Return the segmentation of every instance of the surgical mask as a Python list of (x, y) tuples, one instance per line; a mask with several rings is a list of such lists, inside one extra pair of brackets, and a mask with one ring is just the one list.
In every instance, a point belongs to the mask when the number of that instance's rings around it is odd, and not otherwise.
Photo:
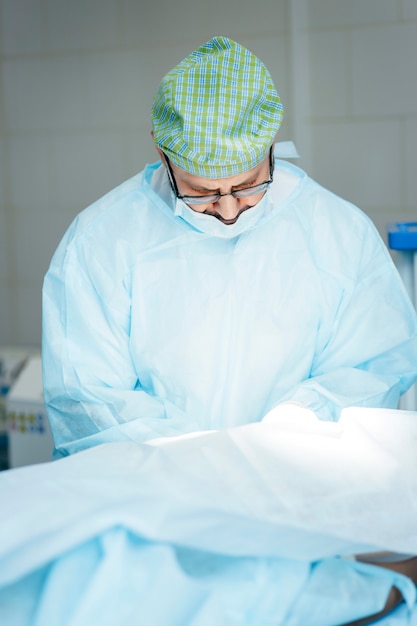
[(176, 199), (174, 214), (180, 217), (189, 224), (204, 234), (224, 238), (233, 238), (254, 227), (265, 214), (268, 213), (271, 207), (271, 197), (268, 189), (262, 198), (257, 204), (241, 213), (234, 224), (226, 225), (216, 217), (203, 213), (197, 212), (192, 209), (180, 199)]

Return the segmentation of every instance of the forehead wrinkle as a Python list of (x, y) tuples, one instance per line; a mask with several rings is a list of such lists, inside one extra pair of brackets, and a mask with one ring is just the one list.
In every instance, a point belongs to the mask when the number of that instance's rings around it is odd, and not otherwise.
[[(221, 187), (212, 188), (208, 188), (204, 186), (199, 185), (189, 184), (190, 187), (194, 190), (199, 192), (203, 192), (211, 194), (220, 191)], [(256, 181), (258, 177), (259, 176), (254, 176), (256, 177), (251, 177), (251, 179), (242, 181), (237, 184), (230, 187), (228, 188), (233, 190), (235, 189), (243, 186), (250, 185)]]

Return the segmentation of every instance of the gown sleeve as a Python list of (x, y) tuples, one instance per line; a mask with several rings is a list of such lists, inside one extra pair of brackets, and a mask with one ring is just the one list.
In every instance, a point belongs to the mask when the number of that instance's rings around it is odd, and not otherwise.
[(58, 458), (102, 443), (129, 440), (141, 442), (155, 438), (183, 434), (198, 429), (191, 418), (172, 403), (145, 392), (141, 386), (129, 351), (130, 322), (130, 295), (126, 268), (117, 266), (120, 255), (114, 254), (115, 266), (111, 274), (100, 262), (91, 243), (81, 245), (76, 235), (77, 225), (76, 219), (58, 247), (44, 280), (43, 293), (43, 330), (42, 351), (44, 398), (55, 445), (54, 456)]
[[(349, 258), (349, 245), (345, 248), (338, 262), (344, 269), (345, 278), (337, 306), (329, 307), (329, 314), (324, 316), (318, 329), (316, 349), (309, 377), (292, 388), (279, 401), (295, 401), (314, 411), (320, 419), (337, 420), (344, 407), (353, 406), (397, 408), (399, 399), (417, 378), (417, 319), (415, 310), (389, 253), (373, 224), (366, 218), (367, 225), (361, 234), (360, 241), (355, 240), (355, 233), (352, 234), (350, 246), (360, 251), (354, 264)], [(316, 260), (319, 267), (324, 264), (325, 256), (337, 259), (337, 254), (332, 255), (329, 244), (321, 246)], [(329, 277), (333, 270), (325, 269)]]

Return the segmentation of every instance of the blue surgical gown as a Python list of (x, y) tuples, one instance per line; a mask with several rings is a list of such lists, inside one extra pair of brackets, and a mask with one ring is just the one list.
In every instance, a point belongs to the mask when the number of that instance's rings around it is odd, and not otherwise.
[(255, 225), (233, 239), (206, 235), (176, 214), (164, 169), (158, 162), (119, 186), (81, 213), (71, 225), (55, 253), (44, 283), (43, 308), (43, 370), (46, 404), (58, 455), (65, 455), (108, 441), (133, 440), (137, 442), (195, 431), (224, 429), (259, 421), (271, 408), (285, 401), (296, 401), (312, 409), (323, 420), (337, 420), (344, 406), (396, 407), (400, 397), (417, 377), (417, 317), (386, 248), (371, 221), (359, 209), (320, 186), (294, 165), (277, 159), (271, 193), (272, 207)]

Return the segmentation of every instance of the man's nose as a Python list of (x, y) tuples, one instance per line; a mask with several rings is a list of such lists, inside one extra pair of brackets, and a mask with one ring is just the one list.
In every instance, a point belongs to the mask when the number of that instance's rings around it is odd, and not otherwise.
[(221, 196), (216, 204), (217, 211), (223, 219), (228, 220), (233, 220), (239, 215), (240, 211), (240, 201), (232, 195), (225, 195)]

